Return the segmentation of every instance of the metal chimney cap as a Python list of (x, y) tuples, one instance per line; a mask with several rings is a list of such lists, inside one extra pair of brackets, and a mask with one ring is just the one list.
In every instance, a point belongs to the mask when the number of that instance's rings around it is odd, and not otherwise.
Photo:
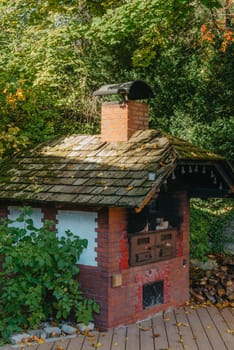
[(125, 100), (137, 100), (153, 98), (154, 96), (153, 90), (151, 88), (148, 84), (143, 81), (139, 80), (135, 80), (137, 81), (132, 81), (123, 83), (106, 85), (101, 86), (100, 88), (93, 93), (94, 96), (98, 96), (117, 95), (121, 95), (124, 99)]

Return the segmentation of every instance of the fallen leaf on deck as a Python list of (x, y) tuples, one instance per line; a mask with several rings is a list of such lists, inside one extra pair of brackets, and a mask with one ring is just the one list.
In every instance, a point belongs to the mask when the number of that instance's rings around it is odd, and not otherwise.
[(112, 345), (117, 346), (119, 345), (118, 342), (113, 342), (115, 343)]
[(234, 330), (230, 329), (228, 329), (227, 332), (229, 334), (234, 334)]
[(88, 339), (86, 340), (91, 341), (95, 341), (97, 339), (93, 336), (90, 336), (86, 338)]
[(170, 321), (170, 318), (164, 318), (164, 320), (165, 322)]
[(59, 346), (58, 347), (57, 345), (56, 350), (64, 350), (64, 348)]
[(89, 337), (94, 337), (94, 335), (89, 332), (91, 331), (88, 330), (86, 330), (80, 333), (83, 335)]
[(148, 331), (149, 329), (149, 328), (141, 326), (140, 324), (138, 327), (138, 328), (143, 331)]
[(27, 343), (28, 342), (28, 338), (22, 338), (21, 342), (23, 343)]
[(101, 347), (102, 345), (99, 341), (98, 343), (94, 343), (93, 342), (92, 347), (97, 348)]
[(153, 338), (156, 338), (161, 336), (162, 335), (158, 333), (154, 333), (156, 334), (153, 334)]
[(181, 326), (185, 327), (189, 327), (189, 325), (187, 323), (179, 322), (175, 324), (177, 327), (183, 327)]

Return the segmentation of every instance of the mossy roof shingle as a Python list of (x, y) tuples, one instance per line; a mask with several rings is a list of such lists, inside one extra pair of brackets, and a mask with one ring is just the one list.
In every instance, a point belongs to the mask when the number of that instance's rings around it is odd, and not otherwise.
[(146, 130), (137, 132), (127, 141), (108, 143), (102, 142), (100, 136), (74, 135), (57, 139), (36, 147), (26, 152), (19, 153), (13, 159), (1, 161), (0, 178), (0, 200), (22, 200), (59, 203), (69, 203), (88, 206), (104, 206), (141, 207), (147, 197), (151, 196), (162, 184), (174, 169), (177, 162), (182, 160), (203, 161), (223, 161), (224, 158), (196, 147), (186, 142), (164, 134), (156, 130)]

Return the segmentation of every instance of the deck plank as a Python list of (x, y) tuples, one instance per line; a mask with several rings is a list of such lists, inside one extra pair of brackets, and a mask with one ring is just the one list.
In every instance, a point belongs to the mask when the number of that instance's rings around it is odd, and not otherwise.
[(234, 335), (228, 332), (229, 329), (225, 321), (220, 312), (217, 308), (212, 307), (207, 309), (208, 313), (209, 311), (210, 316), (215, 324), (224, 342), (225, 343), (228, 350), (233, 350), (234, 348)]
[(146, 320), (140, 323), (140, 349), (143, 350), (154, 350), (153, 332), (152, 329), (152, 320), (150, 319), (151, 320)]
[(189, 307), (185, 307), (185, 312), (187, 316), (188, 320), (191, 325), (192, 331), (193, 331), (194, 339), (196, 342), (198, 346), (199, 350), (211, 350), (213, 349), (210, 342), (206, 332), (204, 329), (199, 317), (196, 311), (196, 309), (193, 309)]
[(174, 350), (182, 350), (183, 348), (183, 340), (182, 340), (178, 329), (176, 326), (176, 321), (174, 313), (171, 311), (172, 312), (168, 312), (164, 313), (164, 319), (166, 332), (169, 345), (169, 348), (171, 348)]
[(59, 340), (54, 342), (53, 347), (52, 346), (51, 350), (67, 350), (68, 346), (69, 346), (70, 340), (69, 338), (62, 338)]
[(127, 330), (126, 345), (126, 350), (140, 350), (139, 333), (139, 329), (138, 325), (135, 324), (133, 325), (128, 326)]
[[(25, 345), (24, 350), (93, 350), (97, 349), (104, 350), (158, 350), (162, 349), (185, 350), (234, 350), (234, 316), (233, 309), (229, 307), (221, 310), (214, 306), (207, 307), (189, 306), (185, 307), (159, 315), (159, 314), (140, 323), (119, 327), (103, 333), (96, 331), (89, 332), (85, 335), (78, 335), (73, 338), (65, 338), (58, 339), (38, 345), (29, 346)], [(20, 349), (20, 345), (17, 347), (6, 343), (0, 350), (11, 350)]]
[[(78, 335), (77, 337), (70, 339), (69, 343), (66, 350), (81, 350), (82, 348), (85, 337), (82, 335)], [(39, 350), (41, 350), (40, 348)]]
[(231, 308), (225, 308), (221, 310), (220, 311), (220, 312), (224, 319), (229, 329), (230, 329), (234, 330), (234, 314), (233, 316)]
[(99, 342), (101, 346), (100, 347), (101, 349), (106, 350), (110, 350), (112, 345), (113, 334), (113, 330), (112, 329), (105, 332), (101, 332), (99, 336)]
[(154, 341), (155, 349), (167, 349), (169, 346), (166, 332), (165, 323), (163, 318), (162, 315), (156, 315), (156, 316), (152, 318), (152, 322), (153, 332)]
[(98, 345), (100, 341), (100, 333), (97, 331), (93, 331), (89, 333), (89, 334), (84, 337), (84, 342), (83, 342), (81, 350), (88, 350), (98, 348)]
[(111, 350), (125, 350), (126, 338), (127, 327), (119, 327), (114, 329), (112, 343)]
[(227, 349), (224, 342), (217, 329), (215, 324), (210, 316), (210, 315), (207, 310), (207, 308), (201, 307), (196, 310), (203, 325), (204, 329), (208, 336), (209, 340), (212, 345), (212, 346), (214, 349), (225, 350)]
[(176, 323), (177, 327), (180, 331), (181, 339), (183, 341), (183, 345), (184, 347), (189, 349), (190, 350), (198, 350), (198, 346), (195, 338), (190, 324), (187, 316), (184, 309), (182, 308), (181, 308), (175, 311), (175, 313)]
[(54, 346), (55, 342), (54, 342), (48, 341), (50, 342), (45, 342), (38, 347), (39, 350), (51, 350)]

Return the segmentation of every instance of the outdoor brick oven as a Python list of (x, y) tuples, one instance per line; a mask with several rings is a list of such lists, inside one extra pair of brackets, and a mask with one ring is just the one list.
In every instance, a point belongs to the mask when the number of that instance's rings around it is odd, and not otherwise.
[(102, 107), (101, 128), (101, 135), (74, 135), (54, 140), (23, 153), (1, 163), (0, 176), (0, 217), (16, 218), (20, 205), (30, 205), (33, 209), (33, 218), (39, 226), (46, 219), (54, 220), (59, 235), (68, 229), (89, 240), (89, 246), (79, 261), (80, 269), (79, 280), (85, 295), (96, 300), (101, 305), (101, 312), (95, 320), (97, 326), (104, 329), (141, 320), (163, 310), (181, 305), (189, 299), (189, 201), (191, 197), (220, 197), (233, 195), (233, 171), (224, 158), (156, 130), (148, 130), (148, 108), (146, 104), (134, 101), (153, 97), (153, 92), (147, 84), (141, 81), (105, 86), (95, 92), (96, 96), (118, 94), (123, 96), (123, 102), (105, 102)]

